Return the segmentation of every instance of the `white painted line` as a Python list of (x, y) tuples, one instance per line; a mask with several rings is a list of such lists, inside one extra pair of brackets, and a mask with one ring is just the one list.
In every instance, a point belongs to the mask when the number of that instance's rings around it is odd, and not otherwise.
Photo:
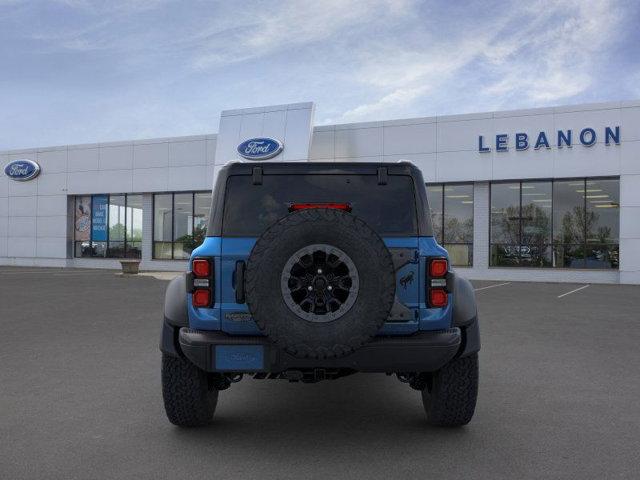
[(573, 290), (560, 295), (556, 298), (561, 298), (584, 289), (590, 286), (589, 284), (583, 286)]
[(479, 291), (496, 287), (507, 285), (511, 283), (512, 282), (503, 282), (505, 283), (495, 284), (491, 285), (474, 289), (474, 291)]

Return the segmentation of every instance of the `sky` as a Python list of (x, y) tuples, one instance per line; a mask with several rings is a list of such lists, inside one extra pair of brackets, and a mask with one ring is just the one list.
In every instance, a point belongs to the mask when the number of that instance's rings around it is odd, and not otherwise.
[(217, 132), (220, 111), (227, 109), (309, 101), (316, 102), (316, 125), (635, 99), (640, 99), (640, 1), (527, 1), (299, 0), (257, 1), (81, 0), (18, 1), (0, 0), (0, 150), (45, 146), (212, 133)]

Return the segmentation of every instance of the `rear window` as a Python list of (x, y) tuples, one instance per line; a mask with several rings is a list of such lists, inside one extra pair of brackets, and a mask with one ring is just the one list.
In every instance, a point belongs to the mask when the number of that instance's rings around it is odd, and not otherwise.
[(230, 176), (227, 183), (223, 222), (223, 236), (259, 236), (269, 226), (289, 213), (289, 206), (293, 203), (323, 203), (327, 202), (350, 203), (353, 214), (361, 218), (381, 236), (417, 235), (416, 209), (412, 178), (408, 176), (389, 175), (387, 185), (378, 185), (377, 175), (317, 175), (263, 175), (262, 185), (253, 185), (251, 176), (241, 175)]

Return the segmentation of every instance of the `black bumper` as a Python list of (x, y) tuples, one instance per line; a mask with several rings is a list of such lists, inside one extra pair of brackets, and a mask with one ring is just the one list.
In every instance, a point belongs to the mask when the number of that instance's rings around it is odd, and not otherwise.
[(260, 372), (278, 373), (287, 370), (326, 369), (348, 369), (364, 372), (425, 372), (438, 370), (457, 355), (466, 354), (466, 332), (458, 328), (429, 332), (420, 332), (410, 336), (378, 337), (349, 355), (340, 358), (324, 359), (299, 359), (277, 348), (265, 337), (250, 337), (230, 336), (222, 332), (192, 330), (185, 327), (178, 329), (165, 323), (161, 348), (165, 353), (176, 354), (180, 352), (194, 364), (205, 371), (218, 372), (235, 372), (239, 373)]

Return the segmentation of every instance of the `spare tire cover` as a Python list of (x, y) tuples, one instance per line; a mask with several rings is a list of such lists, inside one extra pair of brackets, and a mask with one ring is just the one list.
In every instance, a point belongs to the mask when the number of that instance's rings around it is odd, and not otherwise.
[(249, 309), (259, 328), (280, 348), (299, 358), (327, 358), (347, 355), (373, 338), (388, 317), (395, 295), (395, 277), (391, 254), (378, 234), (358, 217), (341, 210), (321, 208), (314, 208), (294, 212), (281, 219), (266, 230), (253, 247), (247, 263), (245, 290)]

